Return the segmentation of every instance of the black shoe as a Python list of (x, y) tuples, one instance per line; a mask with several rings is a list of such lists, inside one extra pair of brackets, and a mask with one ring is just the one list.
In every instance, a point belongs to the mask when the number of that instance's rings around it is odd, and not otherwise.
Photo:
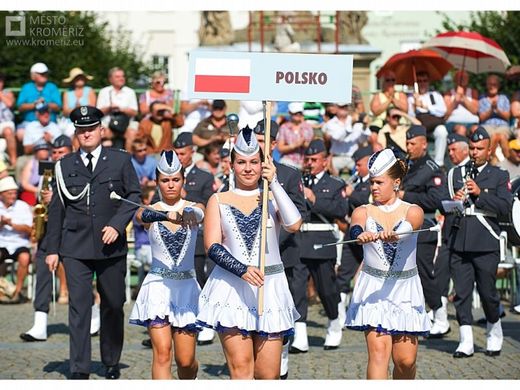
[(496, 351), (493, 351), (487, 350), (483, 353), (487, 356), (490, 357), (494, 357), (499, 356), (501, 351), (500, 350)]
[(142, 346), (149, 348), (152, 348), (152, 343), (150, 338), (146, 339), (141, 342)]
[(307, 351), (301, 350), (295, 347), (291, 346), (289, 348), (289, 352), (290, 354), (294, 354), (307, 353)]
[(89, 374), (76, 372), (72, 372), (69, 378), (69, 379), (74, 380), (88, 380), (89, 378)]
[[(484, 316), (483, 318), (481, 318), (476, 322), (480, 325), (485, 325), (487, 324), (487, 320)], [(504, 318), (506, 316), (506, 312), (504, 311), (500, 313), (500, 318)]]
[(28, 342), (44, 342), (47, 340), (45, 339), (38, 339), (28, 333), (22, 333), (21, 335), (20, 333), (20, 338), (25, 341)]
[(469, 354), (467, 354), (461, 351), (455, 351), (455, 353), (453, 355), (454, 358), (468, 358), (473, 356), (473, 353)]
[(213, 340), (203, 340), (199, 341), (198, 339), (197, 344), (199, 346), (209, 345), (213, 343)]
[(324, 345), (323, 349), (326, 350), (333, 350), (338, 349), (339, 346), (336, 346)]
[(280, 375), (280, 380), (287, 380), (288, 378), (288, 372), (284, 373), (286, 374)]
[(119, 379), (120, 377), (120, 369), (118, 365), (114, 365), (116, 366), (107, 366), (105, 377), (107, 379)]

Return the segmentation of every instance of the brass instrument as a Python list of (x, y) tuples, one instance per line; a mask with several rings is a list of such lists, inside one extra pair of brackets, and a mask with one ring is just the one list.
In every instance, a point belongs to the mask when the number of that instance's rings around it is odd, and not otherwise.
[[(47, 218), (48, 210), (40, 196), (40, 202), (34, 206), (33, 211), (33, 224), (34, 238), (37, 242), (42, 239), (45, 233)], [(41, 190), (39, 191), (48, 190), (49, 188), (50, 182), (52, 178), (52, 169), (44, 169)]]

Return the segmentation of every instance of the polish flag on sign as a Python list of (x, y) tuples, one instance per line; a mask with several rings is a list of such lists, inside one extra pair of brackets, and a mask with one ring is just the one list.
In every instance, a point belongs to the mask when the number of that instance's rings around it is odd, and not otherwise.
[(207, 58), (197, 58), (195, 65), (195, 77), (194, 92), (225, 93), (250, 93), (251, 63), (251, 59)]

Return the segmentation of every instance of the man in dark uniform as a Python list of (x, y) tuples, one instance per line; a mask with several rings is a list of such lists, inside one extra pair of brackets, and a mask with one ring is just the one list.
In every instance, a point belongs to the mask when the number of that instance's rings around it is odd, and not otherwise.
[[(402, 188), (399, 192), (400, 198), (407, 202), (420, 206), (424, 212), (424, 221), (422, 228), (429, 228), (436, 225), (435, 212), (442, 207), (442, 200), (448, 197), (445, 186), (446, 179), (444, 174), (439, 167), (427, 153), (427, 134), (425, 126), (413, 125), (407, 132), (407, 150), (409, 158), (409, 170), (402, 182)], [(437, 285), (434, 272), (434, 265), (437, 247), (440, 243), (438, 233), (432, 232), (423, 232), (418, 234), (417, 247), (417, 264), (426, 302), (433, 311), (434, 315), (434, 321), (430, 334), (435, 336), (447, 334), (450, 328), (446, 310), (442, 306), (440, 291)]]
[[(347, 205), (344, 181), (329, 175), (326, 171), (329, 160), (327, 151), (322, 139), (314, 139), (305, 151), (304, 165), (309, 174), (308, 179), (303, 181), (305, 185), (304, 192), (308, 208), (310, 212), (301, 228), (301, 261), (304, 266), (304, 285), (300, 287), (295, 286), (295, 291), (306, 292), (309, 272), (315, 282), (317, 291), (329, 320), (324, 350), (335, 349), (341, 344), (342, 326), (338, 317), (338, 305), (340, 298), (336, 283), (336, 274), (335, 269), (337, 254), (337, 246), (329, 246), (315, 251), (314, 245), (334, 242), (338, 239), (335, 219), (344, 219), (347, 213)], [(308, 343), (306, 327), (308, 303), (306, 298), (299, 312), (301, 317), (295, 324), (295, 336), (289, 352), (296, 353), (308, 351)]]
[[(434, 267), (434, 272), (438, 287), (441, 294), (441, 302), (444, 310), (447, 311), (449, 287), (451, 277), (449, 263), (449, 253), (448, 238), (454, 216), (454, 213), (445, 213), (442, 229), (442, 243), (437, 256)], [(448, 172), (446, 184), (449, 190), (453, 183), (453, 173), (456, 167), (466, 165), (469, 161), (469, 139), (456, 133), (451, 133), (447, 139), (447, 144), (449, 159), (453, 165)], [(442, 337), (442, 334), (430, 334), (430, 338), (435, 338)], [(433, 311), (430, 311), (430, 317), (433, 321)], [(454, 193), (449, 193), (450, 199), (454, 196)]]
[[(186, 200), (206, 205), (209, 198), (216, 191), (214, 179), (212, 175), (196, 166), (193, 160), (194, 149), (194, 145), (191, 132), (183, 132), (178, 135), (173, 144), (174, 149), (184, 169), (185, 179), (184, 189), (185, 193), (183, 196)], [(214, 267), (214, 263), (207, 258), (204, 247), (203, 234), (203, 229), (199, 229), (197, 237), (195, 253), (195, 268), (197, 280), (202, 288), (206, 282), (208, 276)], [(198, 345), (212, 344), (214, 336), (214, 331), (208, 328), (204, 328), (198, 335)]]
[(63, 259), (69, 293), (70, 367), (71, 379), (89, 379), (91, 356), (90, 324), (92, 300), (92, 279), (95, 272), (101, 300), (100, 307), (101, 317), (100, 340), (101, 358), (106, 368), (106, 379), (118, 379), (120, 375), (119, 363), (123, 345), (126, 260), (127, 251), (126, 228), (137, 208), (126, 202), (110, 200), (110, 193), (114, 191), (123, 198), (139, 203), (140, 188), (138, 179), (131, 163), (131, 156), (125, 151), (101, 147), (104, 130), (100, 122), (103, 114), (99, 109), (89, 106), (81, 106), (74, 109), (70, 115), (80, 147), (79, 151), (67, 155), (57, 162), (55, 167), (56, 185), (49, 208), (47, 262), (51, 271), (57, 268), (59, 256)]
[[(302, 306), (306, 300), (306, 290), (300, 291), (296, 291), (297, 286), (304, 286), (305, 279), (307, 274), (303, 270), (304, 267), (300, 260), (300, 246), (301, 242), (300, 233), (291, 234), (281, 228), (279, 240), (280, 252), (290, 290), (297, 309), (300, 313)], [(274, 161), (277, 178), (279, 182), (298, 209), (304, 221), (307, 215), (307, 208), (304, 196), (301, 173), (296, 169)], [(280, 377), (286, 380), (288, 372), (288, 362), (289, 338), (285, 337), (283, 347)], [(264, 150), (264, 133), (265, 131), (264, 120), (260, 120), (254, 129), (259, 146)], [(275, 121), (271, 121), (270, 133), (271, 143), (271, 151), (276, 145), (276, 138), (278, 129), (278, 125)]]
[[(21, 339), (28, 342), (43, 341), (47, 340), (47, 320), (49, 309), (49, 304), (52, 298), (52, 274), (49, 270), (45, 262), (47, 243), (47, 230), (38, 242), (35, 258), (36, 268), (36, 278), (35, 295), (33, 304), (35, 312), (34, 315), (34, 323), (31, 329), (24, 333), (20, 334)], [(72, 152), (72, 143), (69, 137), (62, 135), (55, 139), (52, 145), (52, 160), (56, 161), (63, 156)], [(50, 185), (48, 189), (42, 189), (40, 192), (41, 203), (48, 207), (52, 196), (52, 188)]]
[[(352, 156), (355, 162), (356, 172), (353, 180), (350, 178), (345, 190), (348, 201), (348, 207), (347, 222), (350, 223), (350, 218), (354, 209), (358, 207), (369, 203), (370, 195), (370, 187), (368, 165), (369, 157), (374, 153), (371, 146), (360, 147)], [(338, 308), (339, 312), (340, 323), (343, 325), (346, 319), (346, 308), (348, 305), (351, 292), (351, 281), (363, 259), (363, 250), (361, 245), (353, 244), (347, 244), (342, 246), (341, 262), (337, 271), (337, 283), (340, 294), (341, 301)], [(345, 230), (348, 231), (348, 225)]]
[(500, 260), (499, 227), (497, 217), (510, 213), (513, 200), (508, 172), (488, 163), (491, 154), (489, 133), (482, 127), (478, 127), (470, 137), (470, 155), (472, 163), (455, 169), (454, 176), (454, 199), (462, 202), (463, 212), (456, 216), (452, 225), (449, 238), (451, 272), (454, 278), (455, 298), (454, 302), (460, 329), (460, 342), (453, 356), (458, 359), (472, 356), (474, 351), (472, 328), (472, 294), (475, 281), (487, 322), (487, 344), (485, 354), (489, 356), (499, 356), (503, 339), (499, 310), (500, 299), (496, 286), (496, 272)]

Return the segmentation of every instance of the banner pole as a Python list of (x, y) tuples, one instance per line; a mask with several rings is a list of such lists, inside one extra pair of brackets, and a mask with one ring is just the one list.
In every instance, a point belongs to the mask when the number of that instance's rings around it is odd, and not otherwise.
[[(269, 185), (268, 180), (264, 179), (263, 180), (262, 207), (260, 253), (260, 261), (259, 268), (263, 275), (265, 267), (265, 259), (267, 248), (267, 244), (266, 235), (267, 231), (268, 209)], [(267, 162), (270, 155), (270, 147), (271, 107), (271, 101), (263, 101), (264, 109), (264, 162)], [(264, 286), (260, 286), (258, 292), (258, 314), (263, 316)]]

